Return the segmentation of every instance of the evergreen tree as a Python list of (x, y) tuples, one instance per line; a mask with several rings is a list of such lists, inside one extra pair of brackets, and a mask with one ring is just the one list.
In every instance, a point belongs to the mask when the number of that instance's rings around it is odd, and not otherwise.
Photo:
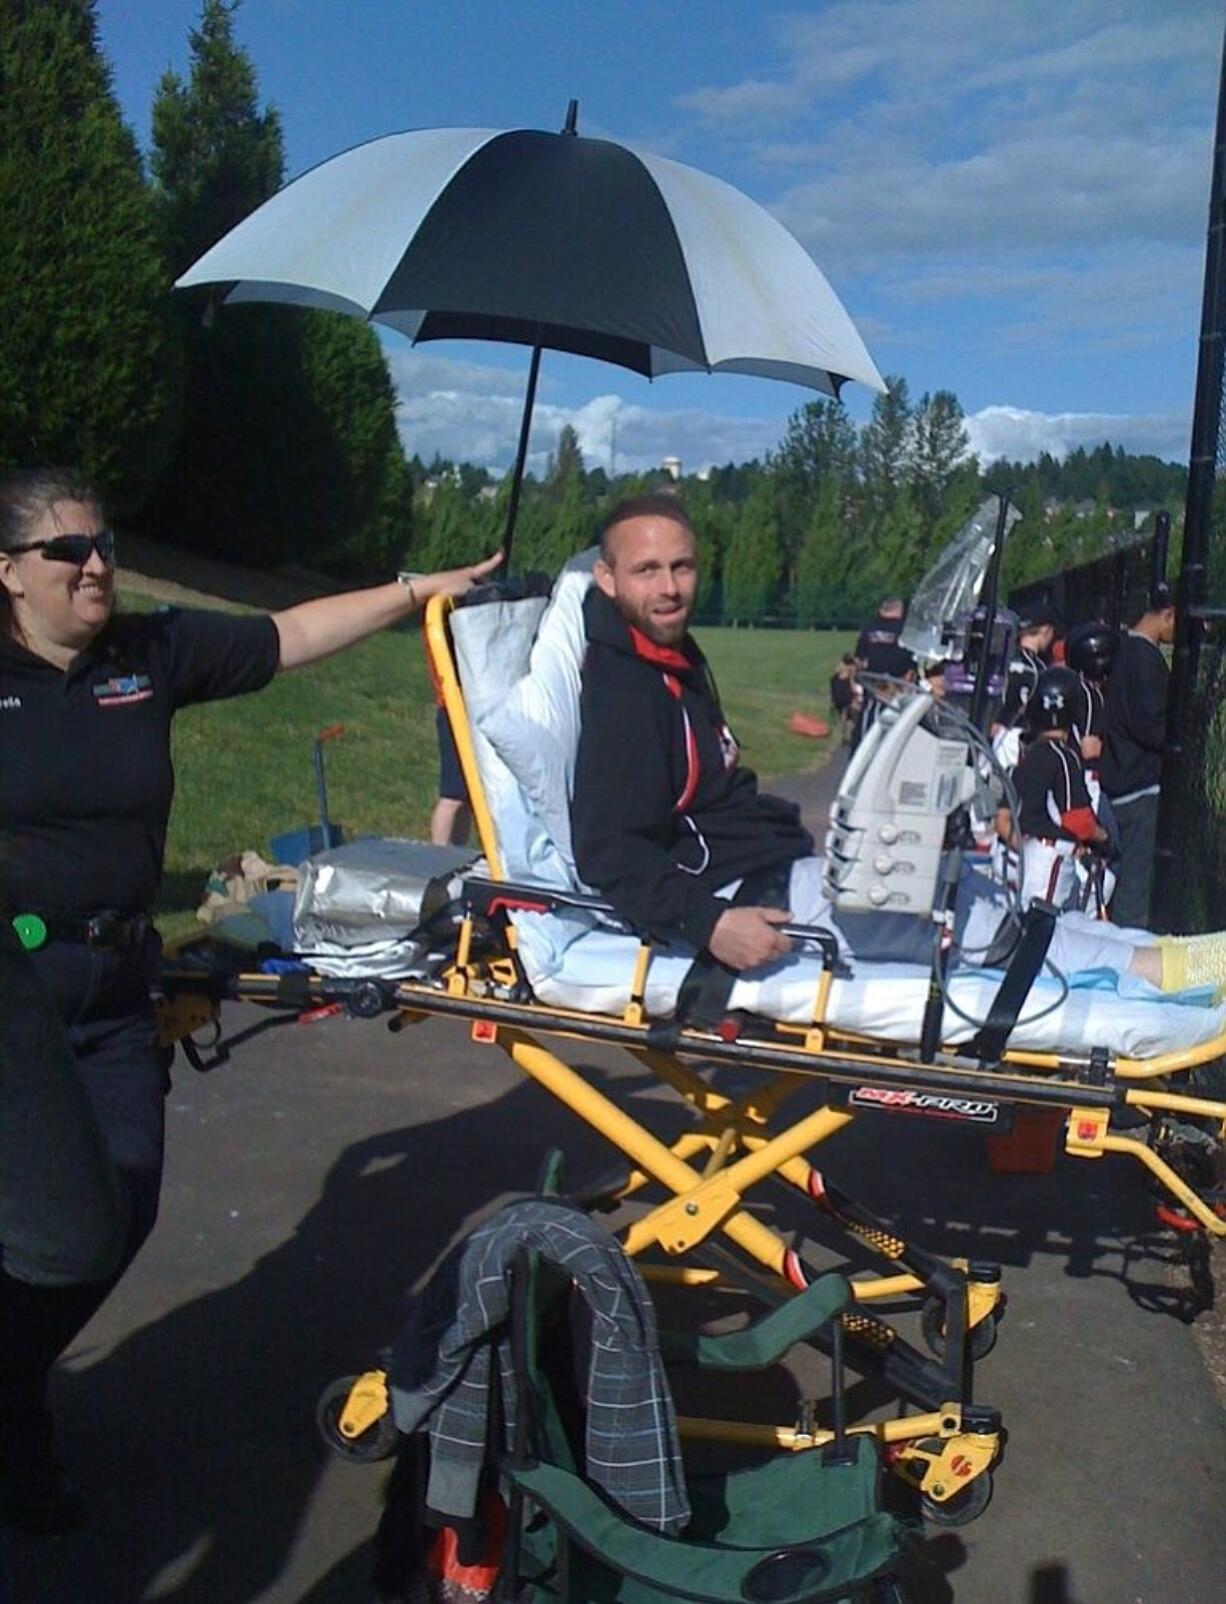
[(872, 555), (865, 576), (871, 576), (877, 598), (885, 594), (907, 596), (926, 570), (927, 558), (923, 516), (907, 486), (897, 490), (892, 500), (876, 520)]
[(725, 621), (754, 623), (768, 613), (781, 569), (781, 558), (772, 492), (769, 480), (763, 479), (741, 508), (726, 554), (723, 573), (723, 610)]
[(275, 109), (259, 110), (256, 71), (247, 53), (233, 39), (233, 18), (241, 0), (203, 0), (199, 28), (190, 31), (192, 67), (189, 85), (171, 70), (163, 75), (152, 111), (153, 152), (151, 165), (162, 199), (162, 228), (169, 264), (175, 277), (279, 188), (284, 174), (284, 144), (280, 118)]
[(768, 457), (767, 470), (775, 478), (776, 506), (785, 565), (791, 571), (807, 534), (815, 501), (823, 484), (830, 478), (845, 486), (855, 479), (856, 430), (840, 402), (821, 399), (807, 403), (790, 416), (780, 449)]
[(827, 477), (832, 476), (841, 481), (850, 482), (855, 472), (857, 443), (855, 427), (839, 401), (820, 399), (805, 404), (789, 417), (784, 438), (769, 462), (773, 471), (790, 478), (809, 496), (815, 496)]
[(696, 480), (687, 481), (682, 498), (695, 532), (698, 551), (698, 584), (694, 613), (703, 620), (718, 616), (721, 591), (720, 577), (725, 554), (736, 525), (736, 510), (727, 502), (716, 498), (711, 480), (702, 481)]
[(592, 543), (593, 529), (591, 510), (585, 499), (581, 479), (573, 470), (563, 479), (525, 496), (521, 502), (514, 546), (516, 572), (542, 572), (553, 578), (570, 557)]
[(569, 424), (564, 424), (560, 430), (556, 451), (551, 455), (547, 477), (552, 486), (561, 488), (572, 478), (582, 480), (584, 473), (584, 460), (576, 430)]
[[(177, 311), (185, 374), (177, 455), (161, 485), (154, 516), (185, 543), (250, 562), (292, 559), (343, 574), (390, 567), (408, 542), (411, 487), (395, 422), (395, 395), (374, 330), (339, 314), (248, 304), (201, 316), (203, 301), (195, 294), (180, 298)], [(233, 35), (238, 0), (203, 0), (200, 24), (190, 35), (192, 66), (187, 84), (172, 72), (163, 77), (153, 109), (153, 165), (168, 263), (176, 274), (276, 190), (284, 173), (283, 139), (277, 113), (259, 108), (255, 70)]]
[(0, 322), (0, 470), (49, 462), (80, 463), (119, 511), (129, 512), (144, 500), (166, 452), (168, 351), (166, 277), (157, 247), (155, 220), (134, 139), (122, 120), (98, 44), (94, 0), (9, 0), (0, 11), (0, 287), (4, 315)]
[(413, 508), (413, 539), (410, 548), (411, 565), (420, 571), (427, 572), (453, 567), (472, 560), (478, 543), (474, 526), (477, 522), (472, 505), (465, 499), (455, 476), (448, 471), (430, 494), (421, 493)]
[(910, 477), (914, 442), (914, 424), (906, 379), (896, 375), (886, 376), (887, 392), (875, 397), (869, 423), (862, 429), (860, 437), (860, 464), (866, 499), (871, 513), (878, 516), (887, 511), (901, 488)]
[(967, 453), (968, 440), (962, 408), (953, 392), (941, 390), (922, 397), (914, 416), (914, 447), (912, 463), (913, 496), (930, 532), (940, 517), (946, 493)]
[(798, 554), (793, 590), (793, 598), (797, 621), (806, 626), (839, 621), (846, 612), (845, 589), (851, 548), (842, 512), (839, 482), (832, 476), (827, 476), (818, 491), (804, 540)]

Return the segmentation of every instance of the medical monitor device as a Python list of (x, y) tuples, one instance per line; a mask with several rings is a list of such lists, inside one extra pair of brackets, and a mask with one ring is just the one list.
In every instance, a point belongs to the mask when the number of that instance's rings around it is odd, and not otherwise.
[[(946, 627), (944, 642), (946, 652), (945, 679), (947, 690), (954, 695), (970, 696), (974, 690), (986, 626), (986, 609), (978, 606), (974, 611), (951, 620)], [(998, 701), (1003, 695), (1019, 627), (1017, 614), (1001, 607), (994, 615), (988, 659), (988, 696)]]
[(825, 891), (838, 911), (893, 911), (928, 916), (934, 907), (949, 816), (974, 798), (978, 782), (972, 755), (965, 738), (947, 739), (933, 731), (934, 700), (928, 692), (904, 692), (898, 701), (884, 707), (850, 760), (833, 807), (826, 842)]

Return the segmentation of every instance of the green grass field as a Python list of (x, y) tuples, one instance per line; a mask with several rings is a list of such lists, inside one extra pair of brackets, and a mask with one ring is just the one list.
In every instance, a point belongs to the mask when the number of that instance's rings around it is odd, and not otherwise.
[[(278, 678), (260, 695), (184, 710), (175, 720), (173, 746), (177, 783), (168, 841), (159, 925), (166, 937), (190, 931), (208, 872), (220, 859), (249, 847), (266, 853), (270, 835), (317, 821), (311, 745), (320, 729), (339, 722), (346, 734), (325, 747), (330, 813), (351, 836), (366, 833), (424, 836), (437, 778), (434, 710), (420, 636), (417, 631), (383, 634), (323, 664)], [(766, 777), (820, 765), (831, 745), (789, 735), (786, 720), (795, 708), (825, 715), (827, 680), (850, 637), (836, 634), (713, 629), (699, 631), (746, 762)], [(134, 611), (154, 604), (135, 592), (122, 599)]]

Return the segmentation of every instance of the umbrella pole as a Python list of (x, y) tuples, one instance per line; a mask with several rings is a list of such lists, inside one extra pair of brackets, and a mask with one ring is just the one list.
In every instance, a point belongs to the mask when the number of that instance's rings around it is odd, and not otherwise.
[(517, 455), (514, 467), (503, 543), (504, 561), (504, 572), (510, 572), (512, 546), (525, 466), (542, 350), (540, 345), (533, 347), (521, 424)]

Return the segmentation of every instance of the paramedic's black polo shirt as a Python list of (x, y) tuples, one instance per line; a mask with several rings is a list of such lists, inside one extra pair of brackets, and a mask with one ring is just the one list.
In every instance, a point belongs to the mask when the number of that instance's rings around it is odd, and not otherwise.
[(259, 689), (269, 682), (279, 663), (279, 640), (273, 619), (187, 610), (119, 617), (64, 673), (6, 637), (0, 637), (0, 874), (9, 916), (23, 911), (74, 914), (112, 910), (132, 915), (152, 909), (157, 893), (174, 782), (170, 751), (170, 721), (177, 708)]

